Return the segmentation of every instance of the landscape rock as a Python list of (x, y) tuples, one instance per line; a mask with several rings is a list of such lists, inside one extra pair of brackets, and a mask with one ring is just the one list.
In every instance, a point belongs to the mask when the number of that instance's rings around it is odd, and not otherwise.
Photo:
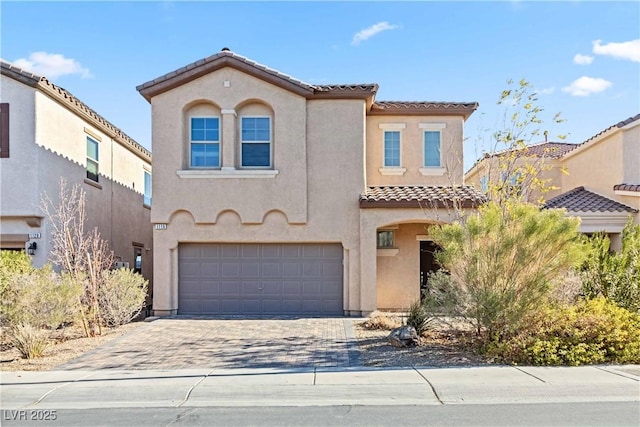
[(388, 339), (393, 346), (398, 347), (407, 347), (417, 345), (419, 342), (419, 338), (415, 328), (409, 325), (405, 325), (394, 329), (389, 333)]

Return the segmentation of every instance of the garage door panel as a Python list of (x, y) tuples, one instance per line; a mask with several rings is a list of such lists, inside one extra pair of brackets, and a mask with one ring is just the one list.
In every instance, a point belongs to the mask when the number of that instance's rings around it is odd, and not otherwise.
[(243, 263), (241, 266), (241, 271), (242, 277), (260, 277), (261, 273), (261, 264), (256, 262), (249, 262), (247, 263)]
[(179, 302), (178, 313), (183, 314), (277, 314), (342, 315), (343, 285), (342, 246), (337, 244), (181, 244), (179, 248)]
[(233, 296), (236, 297), (241, 297), (241, 281), (221, 281), (221, 285), (222, 295), (225, 297)]
[(270, 262), (264, 262), (262, 265), (262, 277), (279, 277), (282, 275), (281, 270), (281, 265), (280, 263)]
[(221, 264), (222, 270), (222, 276), (225, 277), (240, 277), (240, 273), (241, 269), (240, 264), (237, 262), (224, 262)]
[[(212, 259), (210, 258), (216, 259), (220, 257), (220, 244), (212, 244), (210, 245), (203, 245), (199, 246), (200, 249), (198, 254), (198, 258), (207, 259)], [(181, 248), (182, 251), (182, 245)]]
[(281, 259), (282, 257), (281, 245), (263, 245), (259, 248), (261, 248), (261, 253), (262, 259)]

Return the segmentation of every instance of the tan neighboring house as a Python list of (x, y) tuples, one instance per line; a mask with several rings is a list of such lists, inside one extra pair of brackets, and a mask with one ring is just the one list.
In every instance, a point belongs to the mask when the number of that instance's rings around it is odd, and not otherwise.
[(102, 237), (108, 241), (119, 262), (139, 271), (149, 280), (152, 276), (152, 228), (150, 220), (151, 188), (151, 153), (64, 89), (50, 82), (47, 78), (22, 70), (3, 60), (1, 64), (1, 82), (0, 211), (1, 249), (6, 250), (24, 249), (33, 254), (32, 259), (34, 265), (39, 267), (46, 263), (49, 257), (51, 228), (41, 210), (41, 198), (45, 193), (56, 203), (61, 178), (65, 179), (69, 186), (79, 183), (86, 194), (87, 231), (97, 227)]
[[(524, 150), (519, 164), (541, 162), (548, 167), (541, 172), (541, 179), (551, 179), (551, 184), (557, 188), (545, 195), (546, 207), (565, 208), (568, 215), (579, 217), (581, 221), (580, 230), (585, 233), (604, 231), (610, 235), (613, 249), (620, 246), (620, 232), (631, 217), (636, 224), (640, 223), (640, 114), (611, 126), (580, 144), (548, 143), (533, 145)], [(497, 177), (492, 172), (501, 173), (496, 165), (499, 161), (499, 154), (482, 157), (465, 175), (465, 183), (474, 185), (484, 192), (486, 182)]]
[(150, 103), (152, 111), (154, 166), (152, 222), (154, 226), (154, 313), (160, 315), (187, 314), (243, 314), (358, 315), (378, 309), (405, 309), (420, 296), (421, 278), (435, 268), (428, 226), (455, 220), (457, 206), (462, 210), (473, 209), (484, 197), (472, 188), (463, 186), (463, 124), (477, 107), (477, 103), (410, 102), (376, 102), (377, 84), (311, 85), (225, 49), (218, 53), (140, 85), (137, 89)]

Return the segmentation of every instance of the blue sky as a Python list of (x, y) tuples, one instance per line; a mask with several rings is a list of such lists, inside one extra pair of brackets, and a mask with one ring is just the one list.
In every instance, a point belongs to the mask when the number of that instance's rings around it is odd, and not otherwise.
[[(223, 47), (309, 83), (379, 83), (378, 100), (427, 101), (477, 101), (481, 105), (466, 123), (465, 171), (484, 150), (491, 148), (488, 129), (494, 129), (502, 123), (496, 102), (508, 79), (528, 79), (539, 92), (539, 104), (543, 109), (541, 130), (549, 130), (550, 139), (565, 133), (568, 142), (581, 142), (609, 126), (640, 112), (640, 2), (526, 2), (522, 1), (478, 2), (169, 2), (35, 2), (1, 1), (1, 58), (46, 76), (73, 94), (147, 148), (151, 149), (151, 106), (136, 92), (136, 86), (219, 51)], [(559, 111), (566, 122), (554, 125), (551, 119)]]

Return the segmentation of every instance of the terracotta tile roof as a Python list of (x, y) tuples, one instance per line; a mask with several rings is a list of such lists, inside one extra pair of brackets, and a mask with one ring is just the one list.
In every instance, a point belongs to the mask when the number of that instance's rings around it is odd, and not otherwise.
[(46, 77), (38, 75), (22, 69), (4, 60), (0, 60), (0, 66), (2, 74), (35, 88), (38, 88), (60, 102), (81, 117), (83, 116), (96, 124), (101, 130), (110, 135), (115, 139), (119, 139), (127, 148), (135, 154), (150, 162), (151, 160), (151, 152), (149, 151), (77, 98), (67, 90), (50, 82)]
[(614, 190), (619, 191), (621, 191), (640, 192), (640, 184), (616, 184), (618, 185), (614, 185)]
[(572, 212), (627, 212), (636, 213), (638, 210), (603, 196), (587, 190), (581, 186), (559, 195), (549, 200), (545, 204), (545, 208), (564, 208)]
[(478, 191), (472, 186), (371, 186), (366, 188), (365, 193), (360, 195), (360, 208), (380, 208), (409, 207), (434, 208), (453, 207), (455, 202), (460, 203), (460, 206), (466, 208), (478, 206), (486, 201), (486, 196)]
[(640, 114), (635, 115), (624, 120), (610, 126), (591, 137), (586, 140), (579, 145), (587, 144), (589, 142), (614, 129), (623, 127), (640, 119)]
[(460, 115), (464, 115), (467, 119), (480, 105), (476, 102), (441, 102), (419, 101), (406, 102), (404, 101), (375, 101), (371, 109), (371, 114), (395, 114), (399, 115), (416, 114)]
[(148, 100), (153, 96), (183, 84), (226, 66), (233, 67), (269, 82), (286, 88), (306, 97), (313, 97), (317, 95), (321, 97), (333, 97), (342, 96), (364, 98), (376, 95), (378, 84), (352, 84), (314, 85), (303, 81), (264, 65), (224, 48), (223, 50), (215, 54), (192, 63), (140, 85), (135, 88)]

